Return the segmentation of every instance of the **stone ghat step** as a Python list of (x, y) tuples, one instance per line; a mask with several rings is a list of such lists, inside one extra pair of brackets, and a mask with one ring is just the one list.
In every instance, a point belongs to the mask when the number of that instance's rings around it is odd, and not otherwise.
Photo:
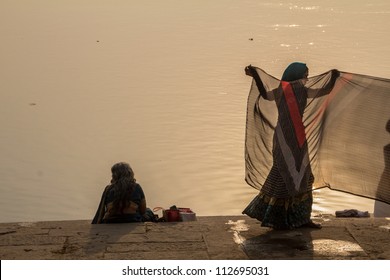
[(333, 216), (323, 216), (315, 219), (323, 225), (321, 230), (305, 228), (290, 230), (274, 230), (260, 226), (260, 222), (245, 216), (200, 216), (197, 221), (170, 223), (140, 223), (91, 225), (89, 220), (6, 223), (0, 224), (0, 259), (5, 260), (85, 260), (132, 260), (247, 260), (264, 259), (268, 260), (289, 259), (305, 260), (346, 259), (375, 259), (390, 259), (390, 218), (337, 218)]

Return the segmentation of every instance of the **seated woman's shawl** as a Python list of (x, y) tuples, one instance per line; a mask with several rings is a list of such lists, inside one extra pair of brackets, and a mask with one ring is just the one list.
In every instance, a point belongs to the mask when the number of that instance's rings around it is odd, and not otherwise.
[[(295, 134), (297, 143), (307, 145), (309, 164), (315, 179), (313, 189), (324, 187), (378, 200), (383, 202), (390, 203), (390, 80), (386, 79), (356, 74), (341, 72), (330, 92), (323, 93), (328, 84), (331, 77), (331, 71), (309, 78), (305, 85), (308, 97), (306, 105), (302, 116), (294, 118), (294, 110), (287, 98), (283, 99), (277, 95), (287, 95), (286, 88), (281, 81), (258, 68), (254, 68), (257, 74), (253, 80), (248, 99), (245, 148), (246, 176), (246, 182), (251, 186), (257, 189), (261, 189), (274, 163), (273, 155), (275, 135), (282, 135), (278, 126), (278, 117), (280, 109), (280, 100), (284, 100), (292, 120), (291, 133)], [(279, 141), (280, 149), (285, 162), (290, 162), (288, 146)], [(300, 172), (302, 161), (289, 170), (292, 179), (296, 179)], [(300, 120), (295, 125), (294, 119)]]
[[(107, 213), (107, 205), (113, 201), (115, 196), (115, 190), (112, 185), (107, 185), (102, 195), (98, 208), (94, 217), (91, 224), (98, 224), (102, 223), (109, 222), (104, 220)], [(133, 214), (124, 214), (117, 217), (110, 217), (108, 218), (119, 220), (124, 220), (127, 222), (141, 222), (143, 217), (138, 210)], [(131, 202), (135, 203), (138, 206), (145, 197), (142, 187), (138, 184), (136, 184), (134, 189), (131, 195)]]

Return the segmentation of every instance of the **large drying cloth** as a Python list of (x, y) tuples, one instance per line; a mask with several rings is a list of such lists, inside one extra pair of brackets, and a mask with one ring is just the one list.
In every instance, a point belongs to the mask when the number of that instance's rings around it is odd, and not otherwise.
[(279, 196), (292, 196), (306, 191), (314, 177), (313, 189), (324, 187), (390, 203), (390, 80), (351, 73), (341, 72), (335, 83), (331, 71), (310, 78), (303, 85), (301, 81), (285, 82), (271, 76), (261, 69), (253, 67), (254, 77), (248, 99), (245, 148), (246, 172), (246, 182), (256, 189), (262, 189), (267, 178), (272, 180), (272, 170), (276, 165), (287, 187), (286, 194), (269, 194)]

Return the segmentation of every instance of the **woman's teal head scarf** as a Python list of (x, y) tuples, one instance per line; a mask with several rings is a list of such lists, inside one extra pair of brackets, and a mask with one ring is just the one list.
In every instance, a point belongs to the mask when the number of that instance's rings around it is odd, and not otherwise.
[(283, 81), (287, 81), (288, 82), (298, 80), (304, 78), (304, 76), (306, 72), (308, 69), (305, 63), (295, 62), (293, 63), (292, 63), (286, 68), (284, 72), (281, 80)]

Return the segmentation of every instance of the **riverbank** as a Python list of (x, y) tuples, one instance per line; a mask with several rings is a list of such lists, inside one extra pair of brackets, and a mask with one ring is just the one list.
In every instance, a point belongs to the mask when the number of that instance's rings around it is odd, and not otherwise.
[(301, 259), (306, 260), (343, 259), (347, 260), (354, 259), (371, 260), (390, 259), (390, 218), (338, 218), (330, 215), (315, 218), (324, 225), (321, 230), (309, 229), (299, 229), (288, 231), (277, 231), (260, 227), (259, 222), (246, 216), (208, 216), (198, 217), (196, 222), (99, 225), (92, 225), (87, 220), (69, 221), (56, 221), (25, 223), (0, 223), (0, 260), (6, 260), (61, 260), (65, 259), (76, 260), (115, 260), (128, 259), (151, 260), (159, 259), (206, 260), (234, 259), (238, 260), (269, 259)]

